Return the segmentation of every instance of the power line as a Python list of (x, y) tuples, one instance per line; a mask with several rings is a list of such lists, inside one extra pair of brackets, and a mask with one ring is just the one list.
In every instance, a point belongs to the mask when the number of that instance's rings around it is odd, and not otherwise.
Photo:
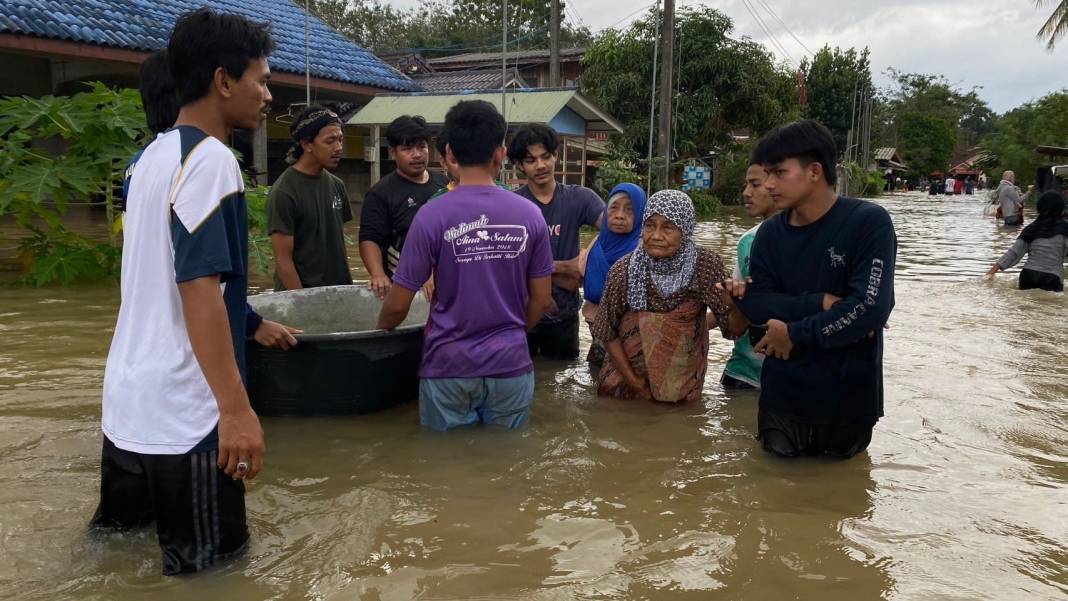
[(794, 60), (787, 50), (784, 48), (764, 22), (749, 0), (742, 0), (742, 2), (750, 14), (756, 21), (759, 26), (769, 38), (774, 47), (778, 49), (781, 54), (785, 56), (788, 61), (793, 64)]
[(658, 38), (660, 27), (661, 15), (660, 4), (659, 0), (655, 0), (656, 7), (654, 14), (652, 77), (651, 85), (650, 110), (650, 118), (649, 125), (646, 192), (648, 196), (651, 190), (653, 175), (653, 147), (656, 107), (656, 91), (659, 43)]
[(783, 27), (790, 35), (810, 56), (814, 56), (814, 54), (792, 31), (787, 25), (767, 3), (765, 0), (758, 0), (772, 17), (782, 25)]
[(766, 24), (758, 13), (751, 0), (742, 0), (747, 9), (756, 21), (758, 25), (765, 33), (769, 38), (774, 47), (778, 49), (781, 54), (785, 56), (792, 65), (793, 61), (792, 57)]
[(580, 14), (578, 13), (577, 8), (573, 7), (571, 2), (565, 2), (564, 6), (566, 11), (570, 11), (571, 14), (577, 22), (572, 24), (576, 26), (577, 29), (579, 25), (585, 27), (586, 25)]
[(645, 5), (632, 12), (618, 20), (614, 23), (604, 28), (606, 29), (610, 29), (614, 28), (621, 23), (641, 12), (646, 11), (651, 8), (655, 5), (658, 5), (658, 2), (652, 2)]

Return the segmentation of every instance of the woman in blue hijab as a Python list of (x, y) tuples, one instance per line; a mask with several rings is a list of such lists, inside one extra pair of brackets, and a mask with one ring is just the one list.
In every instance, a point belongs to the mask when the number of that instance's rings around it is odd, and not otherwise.
[[(644, 191), (637, 185), (630, 183), (623, 183), (614, 187), (609, 194), (602, 231), (588, 253), (583, 286), (585, 302), (581, 312), (588, 324), (592, 323), (598, 308), (610, 268), (616, 261), (636, 249), (641, 240), (641, 228), (639, 219), (644, 213), (647, 199)], [(586, 360), (598, 367), (603, 362), (605, 350), (595, 338)]]

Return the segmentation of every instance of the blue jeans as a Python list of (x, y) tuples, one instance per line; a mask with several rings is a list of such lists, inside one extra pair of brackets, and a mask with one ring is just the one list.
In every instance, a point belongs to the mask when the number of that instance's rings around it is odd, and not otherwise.
[(436, 431), (445, 431), (455, 427), (480, 423), (501, 426), (513, 429), (521, 427), (526, 423), (532, 403), (534, 387), (534, 376), (532, 372), (520, 376), (508, 378), (420, 378), (420, 390), (419, 411), (421, 424)]

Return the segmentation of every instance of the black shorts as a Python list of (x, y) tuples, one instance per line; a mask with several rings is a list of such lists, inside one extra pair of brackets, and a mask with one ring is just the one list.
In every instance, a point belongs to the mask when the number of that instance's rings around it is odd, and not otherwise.
[(1040, 289), (1050, 291), (1063, 292), (1063, 280), (1054, 274), (1023, 268), (1019, 276), (1019, 289), (1023, 290), (1032, 289)]
[(782, 414), (761, 407), (758, 411), (758, 423), (759, 437), (765, 450), (783, 457), (797, 457), (802, 455), (817, 456), (826, 456), (845, 459), (852, 457), (867, 448), (870, 443), (874, 424), (807, 424), (798, 422)]
[(234, 480), (217, 467), (218, 450), (178, 455), (148, 455), (119, 449), (105, 435), (102, 449), (100, 502), (90, 527), (121, 530), (145, 527), (154, 521), (162, 554), (162, 571), (165, 576), (199, 571), (241, 554), (246, 550), (249, 538), (246, 522), (243, 482)]
[(576, 314), (574, 317), (558, 322), (538, 324), (527, 336), (528, 346), (531, 357), (534, 358), (539, 354), (548, 359), (573, 360), (579, 356), (579, 318)]

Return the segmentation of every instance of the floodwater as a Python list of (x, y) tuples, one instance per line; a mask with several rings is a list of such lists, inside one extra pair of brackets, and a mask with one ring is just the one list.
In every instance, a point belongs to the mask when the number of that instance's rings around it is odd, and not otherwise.
[[(0, 599), (300, 599), (393, 601), (415, 599), (744, 599), (866, 600), (871, 599), (1066, 599), (1068, 593), (1068, 300), (1061, 294), (1015, 290), (1015, 272), (986, 281), (981, 274), (1017, 234), (983, 218), (979, 199), (913, 195), (880, 200), (892, 213), (900, 240), (896, 307), (886, 339), (886, 417), (878, 423), (869, 451), (845, 462), (776, 460), (762, 452), (754, 438), (756, 395), (723, 393), (716, 380), (731, 345), (714, 338), (703, 402), (677, 407), (596, 398), (584, 364), (540, 364), (531, 426), (518, 433), (469, 429), (441, 435), (419, 430), (414, 402), (376, 415), (337, 419), (263, 419), (269, 449), (264, 473), (247, 490), (252, 542), (248, 557), (199, 577), (163, 578), (153, 532), (87, 536), (86, 527), (98, 494), (101, 377), (119, 300), (115, 286), (0, 292)], [(730, 215), (699, 227), (700, 242), (733, 258), (733, 242), (750, 225), (744, 218)]]

